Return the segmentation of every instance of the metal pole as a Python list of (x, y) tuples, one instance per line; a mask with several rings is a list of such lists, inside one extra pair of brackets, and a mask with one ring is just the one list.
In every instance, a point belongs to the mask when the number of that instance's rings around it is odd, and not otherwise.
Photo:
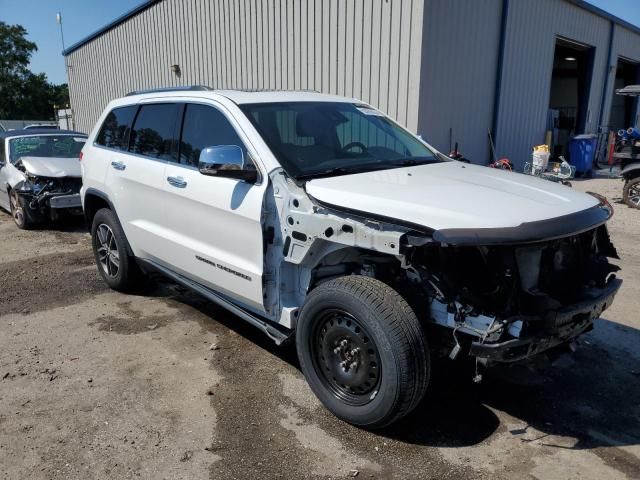
[[(63, 30), (62, 21), (62, 15), (60, 11), (56, 15), (56, 20), (60, 27), (60, 31), (63, 53), (65, 50), (65, 46)], [(65, 66), (65, 70), (68, 90), (69, 90), (70, 81), (69, 74), (69, 69), (67, 57), (63, 54)], [(68, 109), (70, 112), (70, 104), (65, 109), (65, 117), (67, 129), (69, 129), (69, 118), (67, 112)], [(73, 117), (70, 122), (72, 123), (71, 127), (73, 130)]]

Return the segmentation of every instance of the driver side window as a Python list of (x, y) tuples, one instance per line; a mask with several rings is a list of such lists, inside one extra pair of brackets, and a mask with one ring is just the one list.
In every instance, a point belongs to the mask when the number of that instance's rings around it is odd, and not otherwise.
[(224, 115), (214, 107), (198, 104), (186, 104), (183, 120), (179, 151), (179, 163), (197, 167), (201, 151), (208, 147), (226, 145), (240, 146), (247, 159), (247, 150), (234, 128)]

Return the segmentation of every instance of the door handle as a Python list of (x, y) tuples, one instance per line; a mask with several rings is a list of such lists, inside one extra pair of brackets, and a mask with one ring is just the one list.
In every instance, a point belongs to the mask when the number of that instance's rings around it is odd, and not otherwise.
[(111, 165), (114, 169), (119, 170), (121, 171), (126, 169), (126, 165), (123, 163), (121, 162), (113, 161), (112, 160)]
[(187, 181), (186, 181), (181, 177), (174, 177), (170, 176), (168, 177), (167, 178), (167, 182), (171, 185), (178, 188), (185, 188), (187, 185)]

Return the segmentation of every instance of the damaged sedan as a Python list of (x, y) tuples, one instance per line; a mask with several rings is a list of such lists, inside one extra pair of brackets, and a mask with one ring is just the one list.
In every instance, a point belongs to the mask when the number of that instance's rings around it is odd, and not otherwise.
[(87, 137), (83, 133), (61, 130), (51, 130), (25, 129), (0, 133), (0, 206), (11, 213), (15, 223), (20, 229), (27, 229), (33, 226), (50, 220), (54, 221), (66, 214), (83, 214), (79, 192), (82, 184), (79, 155)]

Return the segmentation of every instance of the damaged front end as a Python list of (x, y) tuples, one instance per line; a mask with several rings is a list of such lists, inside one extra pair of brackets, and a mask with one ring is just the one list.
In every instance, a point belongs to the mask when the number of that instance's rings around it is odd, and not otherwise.
[(579, 335), (592, 329), (594, 320), (610, 305), (622, 282), (613, 275), (619, 268), (607, 260), (618, 256), (608, 237), (606, 225), (602, 224), (584, 232), (545, 241), (508, 244), (476, 245), (449, 245), (436, 242), (426, 242), (421, 245), (419, 238), (407, 236), (407, 265), (414, 283), (427, 298), (427, 309), (430, 322), (435, 328), (448, 328), (437, 338), (443, 339), (440, 346), (452, 358), (466, 353), (486, 364), (494, 362), (512, 362), (525, 359), (558, 346), (568, 344)]
[(64, 209), (66, 212), (81, 214), (82, 212), (80, 196), (79, 192), (82, 185), (82, 178), (72, 177), (45, 177), (35, 176), (25, 171), (24, 176), (25, 178), (16, 184), (13, 189), (18, 195), (24, 199), (25, 205), (29, 208), (31, 212), (44, 216), (48, 215), (55, 219), (59, 211)]

